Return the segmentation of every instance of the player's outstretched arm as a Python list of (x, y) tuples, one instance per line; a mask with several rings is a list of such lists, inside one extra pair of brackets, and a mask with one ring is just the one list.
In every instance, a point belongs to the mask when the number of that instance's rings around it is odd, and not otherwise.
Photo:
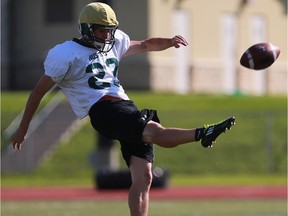
[(41, 101), (44, 96), (54, 85), (55, 84), (53, 80), (49, 77), (45, 75), (43, 75), (38, 82), (35, 87), (32, 91), (28, 99), (20, 125), (16, 132), (12, 138), (12, 144), (14, 149), (16, 149), (20, 150), (23, 142), (24, 142), (26, 134), (28, 130), (28, 128), (33, 116), (35, 113)]
[(171, 38), (151, 38), (141, 41), (133, 41), (133, 39), (130, 43), (130, 46), (126, 53), (125, 52), (125, 56), (146, 52), (153, 51), (161, 51), (171, 47), (179, 48), (182, 44), (182, 46), (186, 46), (189, 44), (188, 43), (185, 39), (185, 38), (180, 35), (178, 35)]

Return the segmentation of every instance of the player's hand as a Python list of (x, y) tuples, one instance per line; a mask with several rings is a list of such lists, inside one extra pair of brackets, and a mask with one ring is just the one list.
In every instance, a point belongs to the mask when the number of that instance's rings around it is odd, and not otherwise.
[(14, 135), (11, 141), (12, 141), (13, 148), (16, 149), (21, 150), (22, 145), (26, 137), (26, 135), (27, 131), (20, 128), (18, 128), (18, 129)]
[(179, 48), (181, 45), (186, 46), (188, 45), (188, 43), (185, 38), (180, 35), (177, 35), (172, 38), (172, 43), (175, 48)]

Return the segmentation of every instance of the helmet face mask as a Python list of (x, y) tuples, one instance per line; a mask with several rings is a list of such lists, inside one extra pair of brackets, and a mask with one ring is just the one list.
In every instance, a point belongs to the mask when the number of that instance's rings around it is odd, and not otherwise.
[[(81, 33), (83, 39), (90, 44), (101, 53), (106, 53), (110, 51), (112, 49), (115, 42), (115, 36), (114, 36), (117, 29), (117, 27), (108, 27), (102, 26), (95, 24), (91, 24), (81, 23), (83, 24), (79, 24), (79, 30)], [(108, 30), (110, 32), (108, 33), (109, 37), (108, 38), (104, 40), (95, 36), (94, 31), (99, 28), (100, 29)]]
[[(118, 26), (118, 22), (116, 16), (114, 12), (110, 6), (103, 3), (95, 2), (87, 5), (83, 8), (80, 14), (79, 19), (79, 24), (78, 28), (84, 40), (91, 45), (101, 53), (105, 53), (109, 52), (112, 48), (115, 42), (115, 38), (114, 36)], [(102, 29), (108, 32), (109, 37), (104, 40), (95, 36), (95, 30)]]

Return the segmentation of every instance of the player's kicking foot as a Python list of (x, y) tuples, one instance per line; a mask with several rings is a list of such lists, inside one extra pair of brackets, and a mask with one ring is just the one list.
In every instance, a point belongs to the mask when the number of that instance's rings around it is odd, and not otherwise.
[(215, 143), (216, 138), (222, 133), (231, 128), (235, 123), (235, 117), (231, 117), (221, 122), (215, 124), (205, 125), (204, 126), (204, 130), (201, 141), (202, 146), (206, 148), (208, 147), (212, 147), (212, 144)]

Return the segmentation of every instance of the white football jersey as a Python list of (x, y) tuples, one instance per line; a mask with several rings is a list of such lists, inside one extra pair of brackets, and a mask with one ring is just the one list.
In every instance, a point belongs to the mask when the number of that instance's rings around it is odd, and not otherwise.
[(96, 103), (99, 99), (105, 95), (109, 95), (122, 98), (126, 100), (129, 99), (119, 82), (118, 77), (119, 62), (129, 47), (130, 43), (129, 36), (120, 30), (116, 30), (115, 35), (115, 43), (112, 49), (107, 54), (101, 54), (95, 49), (80, 44), (79, 40), (75, 39), (63, 43), (56, 46), (50, 50), (44, 63), (45, 75), (51, 77), (53, 81), (55, 81), (69, 101), (73, 110), (79, 118), (83, 118), (87, 115), (92, 105)]

